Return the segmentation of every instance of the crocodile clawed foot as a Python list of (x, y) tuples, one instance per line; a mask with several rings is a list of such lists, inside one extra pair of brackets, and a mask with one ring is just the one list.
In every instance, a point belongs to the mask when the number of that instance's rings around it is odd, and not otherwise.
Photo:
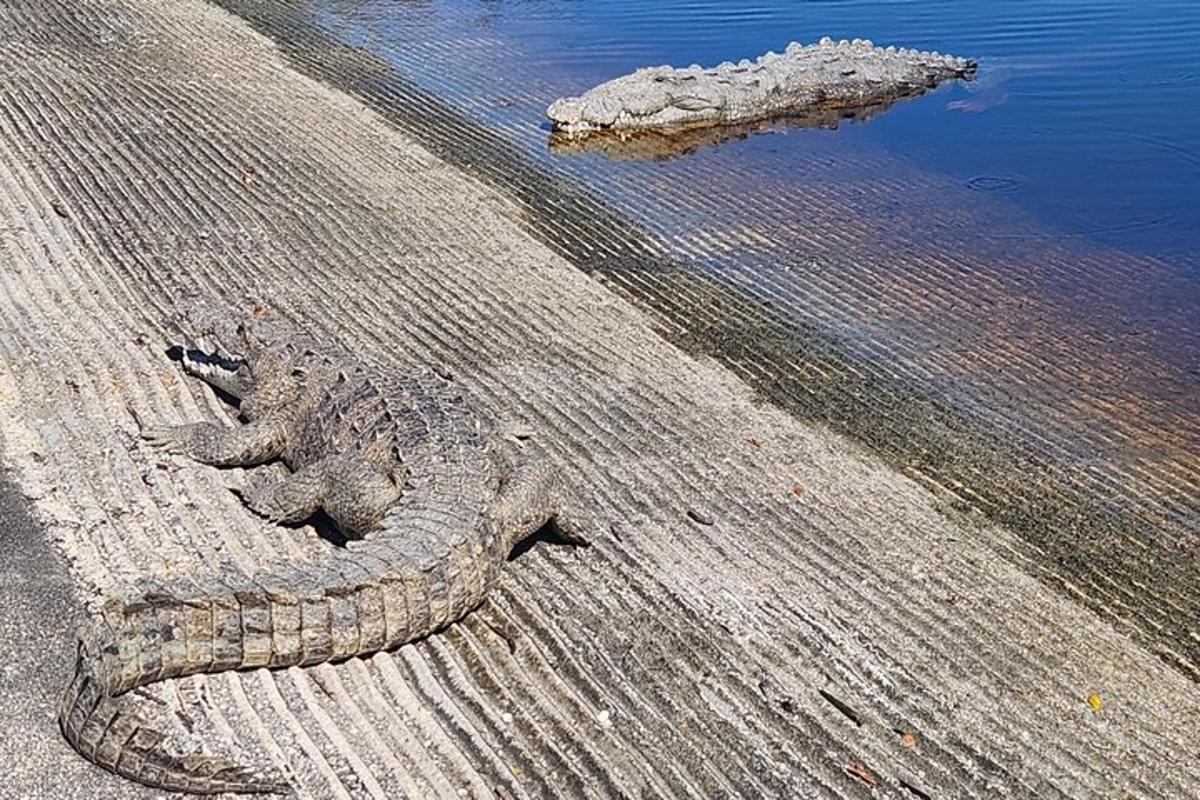
[(241, 486), (231, 487), (231, 491), (240, 498), (243, 504), (257, 515), (274, 524), (279, 524), (284, 521), (285, 513), (273, 502), (273, 496), (270, 490), (271, 482), (259, 476), (247, 476)]
[(140, 437), (151, 446), (168, 453), (183, 455), (187, 455), (187, 449), (177, 427), (171, 426), (143, 426), (139, 432)]
[(239, 486), (231, 486), (230, 488), (252, 512), (273, 524), (283, 524), (297, 521), (297, 516), (304, 517), (303, 513), (298, 516), (293, 508), (283, 506), (279, 491), (280, 481), (259, 472), (252, 472), (245, 475)]
[(590, 547), (592, 543), (587, 532), (592, 529), (584, 520), (570, 513), (561, 510), (549, 521), (550, 528), (560, 539), (569, 544), (580, 547)]

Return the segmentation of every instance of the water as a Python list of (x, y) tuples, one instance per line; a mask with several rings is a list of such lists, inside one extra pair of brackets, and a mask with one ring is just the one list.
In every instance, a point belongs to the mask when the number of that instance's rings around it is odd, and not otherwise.
[[(1105, 245), (1162, 257), (1193, 269), (1200, 261), (1200, 52), (1200, 4), (1191, 0), (1071, 0), (1049, 4), (1041, 0), (992, 0), (849, 2), (654, 0), (475, 2), (469, 0), (399, 3), (389, 2), (320, 3), (326, 22), (371, 49), (386, 52), (453, 34), (473, 38), (483, 52), (435, 63), (445, 73), (414, 74), (443, 86), (458, 81), (468, 107), (472, 91), (485, 84), (494, 96), (503, 85), (529, 126), (538, 123), (545, 102), (648, 64), (711, 64), (782, 49), (788, 41), (859, 37), (979, 58), (979, 79), (899, 106), (865, 124), (844, 124), (836, 133), (839, 148), (878, 147), (929, 172), (943, 173), (976, 192), (999, 194), (1050, 227)], [(734, 158), (760, 161), (741, 169), (788, 169), (789, 156), (804, 157), (806, 146), (778, 140)]]
[[(401, 83), (426, 89), (483, 128), (447, 132), (445, 118), (409, 112), (401, 126), (434, 149), (529, 198), (518, 171), (480, 165), (480, 137), (499, 137), (540, 172), (582, 187), (650, 233), (652, 243), (615, 244), (612, 230), (585, 234), (586, 268), (609, 277), (673, 319), (667, 326), (724, 351), (725, 363), (754, 386), (790, 397), (797, 408), (902, 453), (948, 452), (963, 438), (948, 427), (927, 443), (897, 418), (854, 422), (858, 398), (880, 387), (812, 383), (830, 366), (806, 362), (816, 350), (798, 331), (820, 331), (870, 379), (950, 405), (929, 419), (960, 413), (1036, 455), (1053, 453), (1057, 483), (1112, 497), (1130, 486), (1153, 486), (1150, 514), (1164, 517), (1193, 506), (1200, 481), (1200, 159), (1200, 4), (1187, 0), (1039, 2), (1035, 0), (933, 2), (644, 0), (485, 2), (470, 0), (312, 0), (287, 7), (289, 16), (385, 61)], [(943, 87), (860, 122), (844, 122), (833, 129), (777, 126), (665, 160), (630, 159), (627, 153), (565, 153), (551, 146), (543, 111), (550, 102), (647, 64), (716, 64), (824, 35), (931, 49), (980, 59), (979, 79)], [(628, 269), (645, 246), (674, 266)], [(542, 197), (535, 214), (568, 215), (571, 209)], [(560, 232), (586, 229), (568, 219)], [(1002, 484), (1014, 470), (996, 466)], [(534, 192), (555, 192), (553, 179)]]

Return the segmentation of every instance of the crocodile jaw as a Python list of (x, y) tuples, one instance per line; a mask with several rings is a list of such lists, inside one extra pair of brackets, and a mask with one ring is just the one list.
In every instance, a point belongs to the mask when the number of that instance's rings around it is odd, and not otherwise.
[(252, 388), (253, 380), (249, 366), (246, 360), (240, 357), (229, 357), (202, 349), (192, 348), (177, 344), (170, 347), (167, 352), (169, 358), (180, 362), (186, 372), (239, 400), (244, 398)]

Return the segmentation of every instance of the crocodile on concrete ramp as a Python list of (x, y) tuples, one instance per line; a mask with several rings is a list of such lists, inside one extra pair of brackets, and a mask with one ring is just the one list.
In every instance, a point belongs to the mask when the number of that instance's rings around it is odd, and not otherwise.
[[(441, 633), (388, 652), (335, 665), (190, 676), (145, 687), (144, 698), (159, 709), (168, 746), (201, 739), (204, 754), (244, 753), (282, 774), (303, 798), (548, 796), (967, 797), (1193, 796), (1200, 789), (1197, 685), (1097, 613), (1030, 576), (1008, 557), (1009, 533), (951, 509), (860, 445), (765, 404), (725, 367), (669, 344), (641, 311), (591, 279), (519, 224), (525, 210), (511, 196), (441, 160), (356, 99), (297, 73), (274, 44), (228, 13), (196, 0), (39, 0), (5, 5), (0, 63), (0, 423), (7, 465), (90, 610), (118, 586), (142, 579), (203, 581), (220, 571), (321, 564), (332, 548), (308, 529), (273, 526), (249, 512), (209, 468), (166, 457), (141, 442), (134, 417), (181, 423), (228, 417), (220, 401), (181, 377), (159, 346), (179, 298), (201, 283), (230, 302), (247, 295), (283, 298), (301, 328), (385, 370), (444, 363), (493, 416), (515, 419), (537, 433), (526, 443), (613, 521), (588, 552), (538, 546), (518, 555), (481, 609)], [(45, 771), (74, 756), (64, 741), (38, 756)], [(38, 772), (30, 766), (2, 788), (21, 797)], [(12, 718), (3, 732), (19, 741), (38, 719)], [(42, 628), (30, 627), (20, 647), (44, 647)]]
[(582, 525), (571, 517), (560, 476), (546, 464), (524, 460), (463, 394), (462, 386), (432, 368), (382, 376), (336, 348), (299, 335), (257, 303), (258, 314), (221, 311), (212, 300), (195, 300), (181, 322), (192, 338), (169, 349), (189, 371), (236, 400), (245, 425), (230, 427), (213, 421), (142, 428), (141, 435), (157, 447), (215, 466), (256, 466), (280, 458), (293, 471), (281, 479), (257, 475), (238, 492), (248, 507), (273, 522), (303, 523), (322, 509), (350, 541), (315, 568), (266, 570), (250, 578), (233, 572), (197, 585), (142, 581), (107, 598), (96, 627), (81, 626), (75, 674), (62, 698), (59, 721), (64, 734), (81, 754), (114, 772), (150, 786), (202, 794), (284, 792), (289, 784), (243, 765), (211, 756), (181, 757), (161, 749), (162, 734), (142, 714), (132, 690), (169, 678), (235, 669), (304, 667), (389, 650), (439, 631), (476, 608), (494, 587), (513, 548), (549, 524), (561, 537), (585, 545)]

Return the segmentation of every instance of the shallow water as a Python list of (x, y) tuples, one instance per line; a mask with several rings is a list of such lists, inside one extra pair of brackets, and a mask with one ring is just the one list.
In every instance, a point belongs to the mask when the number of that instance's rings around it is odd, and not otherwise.
[[(1017, 342), (1031, 325), (1044, 331), (1043, 348), (1072, 347), (1076, 359), (1110, 359), (1118, 381), (1174, 403), (1193, 395), (1200, 368), (1200, 77), (1200, 2), (1170, 0), (1131, 4), (1107, 0), (971, 2), (839, 2), (664, 0), (477, 2), (473, 0), (310, 0), (301, 11), (332, 36), (386, 60), (404, 79), (424, 88), (517, 146), (538, 168), (576, 180), (654, 233), (674, 257), (754, 293), (782, 297), (792, 318), (821, 326), (870, 357), (927, 359), (929, 350), (970, 328), (980, 347)], [(958, 82), (837, 129), (776, 126), (667, 160), (628, 160), (595, 153), (565, 154), (552, 148), (544, 112), (547, 103), (648, 63), (711, 64), (783, 48), (789, 40), (812, 41), (824, 35), (872, 40), (975, 57), (982, 63), (975, 82)], [(940, 368), (931, 375), (956, 391), (961, 377)], [(1031, 356), (1013, 367), (1048, 373), (1049, 366)], [(1009, 320), (969, 308), (1008, 308)], [(1116, 332), (1136, 331), (1136, 349)], [(1042, 400), (1054, 406), (1056, 386)]]
[[(466, 104), (487, 115), (488, 95), (506, 97), (528, 126), (538, 125), (545, 99), (577, 91), (647, 64), (711, 64), (782, 49), (788, 41), (859, 37), (980, 58), (979, 79), (899, 106), (865, 124), (843, 124), (836, 134), (838, 146), (875, 145), (928, 171), (942, 172), (975, 192), (1000, 194), (1049, 226), (1108, 245), (1196, 265), (1200, 258), (1200, 75), (1200, 4), (1190, 0), (1073, 0), (1051, 4), (1038, 0), (836, 2), (677, 0), (478, 2), (448, 0), (406, 2), (319, 2), (326, 23), (376, 52), (396, 53), (420, 40), (429, 45), (452, 34), (486, 52), (438, 58), (412, 76), (444, 87), (457, 82)], [(749, 169), (788, 170), (806, 150), (777, 135), (772, 143), (736, 157), (759, 162)], [(469, 97), (478, 84), (474, 79), (489, 81), (484, 96)]]

